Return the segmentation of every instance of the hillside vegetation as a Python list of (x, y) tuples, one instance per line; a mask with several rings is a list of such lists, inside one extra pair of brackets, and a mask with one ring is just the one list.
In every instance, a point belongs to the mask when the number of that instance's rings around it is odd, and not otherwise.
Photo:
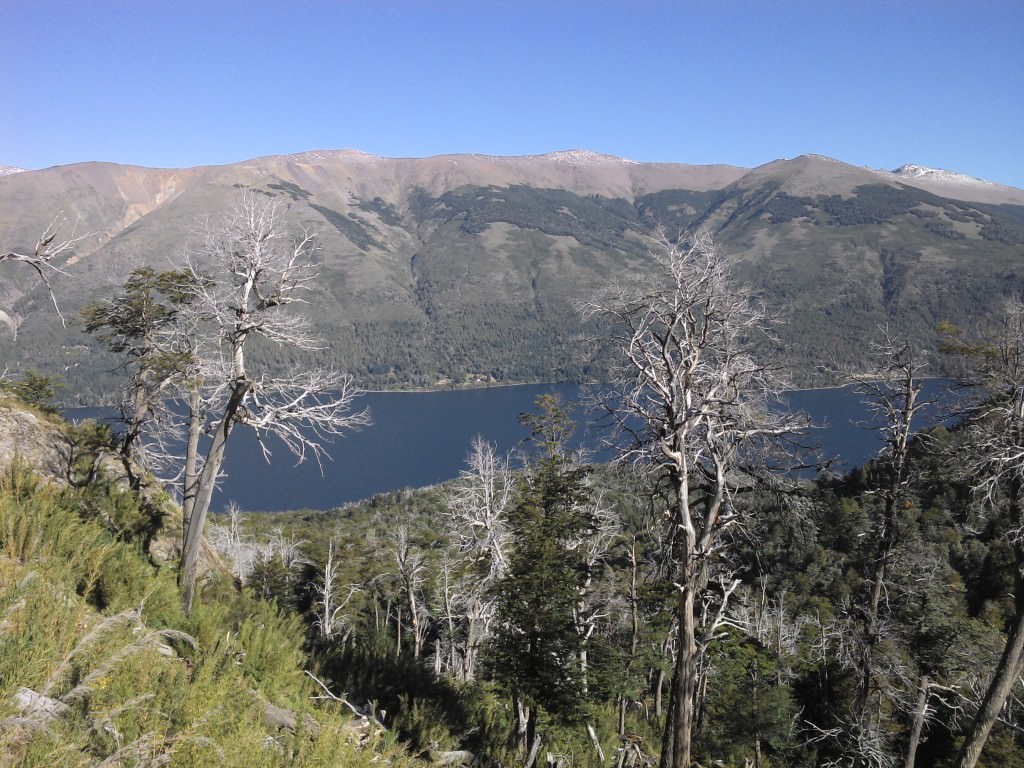
[[(37, 425), (21, 438), (63, 457), (63, 471), (44, 477), (14, 463), (0, 478), (0, 735), (6, 765), (332, 766), (453, 764), (522, 765), (529, 745), (519, 707), (533, 708), (540, 759), (562, 766), (647, 765), (658, 758), (674, 649), (673, 593), (659, 500), (644, 473), (583, 465), (536, 439), (546, 421), (521, 419), (536, 437), (525, 470), (513, 471), (483, 443), (473, 447), (464, 476), (448, 486), (383, 495), (333, 511), (247, 516), (237, 510), (212, 521), (199, 600), (191, 616), (182, 613), (172, 560), (180, 529), (174, 505), (152, 488), (141, 496), (120, 489), (118, 477), (102, 470), (110, 436), (90, 422), (75, 427), (7, 400), (2, 423)], [(708, 639), (694, 755), (704, 765), (817, 766), (873, 755), (881, 766), (906, 756), (918, 722), (917, 765), (951, 766), (1002, 648), (1013, 609), (1009, 509), (1002, 501), (981, 517), (962, 473), (965, 434), (937, 429), (913, 443), (906, 487), (891, 524), (896, 532), (877, 635), (865, 635), (864, 606), (875, 578), (884, 499), (892, 467), (883, 458), (849, 475), (737, 496), (737, 509), (757, 523), (729, 542), (728, 605)], [(570, 679), (527, 659), (485, 606), (513, 600), (532, 589), (549, 638), (568, 654)], [(981, 765), (1024, 765), (1017, 698), (1010, 698), (987, 742)], [(875, 718), (862, 722), (860, 651), (873, 647), (866, 701)], [(536, 418), (561, 405), (540, 402)], [(548, 582), (545, 567), (563, 570)]]
[[(821, 157), (805, 156), (752, 169), (635, 163), (586, 153), (565, 153), (526, 158), (448, 157), (399, 161), (341, 152), (258, 159), (237, 165), (169, 171), (90, 163), (0, 177), (0, 241), (9, 248), (28, 250), (56, 213), (63, 210), (66, 231), (88, 234), (54, 277), (54, 289), (67, 317), (75, 317), (81, 306), (110, 294), (133, 269), (144, 264), (159, 270), (180, 266), (206, 223), (222, 214), (242, 187), (278, 201), (293, 235), (305, 229), (317, 233), (319, 280), (307, 312), (327, 347), (298, 361), (340, 366), (366, 387), (426, 387), (492, 382), (601, 380), (609, 362), (588, 340), (600, 330), (581, 322), (575, 306), (612, 282), (630, 283), (651, 271), (650, 243), (656, 230), (706, 229), (729, 257), (736, 279), (750, 287), (780, 319), (777, 344), (763, 345), (761, 356), (790, 365), (803, 383), (824, 381), (819, 365), (863, 363), (863, 340), (882, 324), (927, 348), (935, 345), (940, 321), (972, 328), (982, 308), (1024, 288), (1020, 254), (1024, 238), (1024, 191), (977, 182), (931, 184), (923, 177), (875, 172)], [(94, 402), (109, 392), (114, 364), (78, 327), (62, 328), (31, 274), (8, 269), (0, 286), (0, 307), (8, 317), (0, 353), (67, 379), (67, 396)], [(266, 358), (279, 368), (296, 361), (266, 349)]]
[(6, 766), (315, 766), (408, 764), (401, 750), (392, 747), (393, 737), (334, 701), (317, 705), (311, 697), (323, 692), (306, 674), (302, 621), (245, 588), (240, 588), (214, 559), (208, 563), (205, 597), (188, 618), (182, 612), (175, 570), (164, 559), (166, 540), (180, 538), (180, 511), (175, 524), (172, 504), (158, 491), (145, 498), (120, 489), (118, 480), (95, 470), (108, 443), (96, 425), (69, 426), (5, 400), (0, 405), (4, 433), (13, 422), (36, 423), (34, 430), (21, 436), (72, 458), (63, 475), (42, 475), (19, 460), (5, 464), (0, 481), (0, 763)]
[[(877, 489), (889, 481), (884, 462), (802, 486), (795, 495), (763, 493), (743, 499), (743, 508), (760, 522), (731, 544), (729, 570), (737, 579), (725, 619), (709, 641), (694, 755), (700, 764), (783, 766), (822, 766), (861, 760), (868, 765), (903, 764), (920, 711), (925, 719), (915, 747), (917, 765), (952, 766), (1004, 644), (1004, 629), (1013, 613), (1003, 516), (979, 518), (966, 483), (950, 480), (949, 462), (959, 462), (960, 437), (939, 428), (914, 445), (910, 484), (895, 521), (900, 544), (891, 557), (879, 635), (865, 640), (865, 607), (875, 577), (882, 506)], [(466, 658), (473, 653), (472, 600), (494, 561), (485, 553), (486, 519), (474, 530), (459, 526), (461, 504), (483, 478), (469, 465), (461, 480), (449, 486), (388, 494), (328, 512), (304, 511), (266, 515), (235, 513), (217, 520), (210, 539), (245, 583), (304, 619), (316, 664), (335, 687), (386, 710), (392, 727), (415, 749), (469, 750), (486, 764), (521, 765), (526, 753), (514, 706), (516, 685), (507, 678), (505, 654), (494, 640), (479, 643), (475, 671), (467, 680)], [(656, 765), (668, 699), (675, 640), (673, 585), (666, 575), (659, 503), (642, 490), (646, 480), (627, 471), (595, 467), (586, 484), (615, 523), (597, 548), (576, 616), (594, 622), (587, 643), (587, 688), (574, 687), (568, 701), (556, 698), (554, 681), (540, 711), (543, 752), (563, 766)], [(1019, 702), (1010, 700), (986, 745), (980, 765), (1024, 765)], [(860, 655), (865, 642), (874, 643), (867, 706), (875, 715), (864, 723), (857, 720), (861, 699)], [(325, 619), (324, 584), (333, 583), (337, 612)], [(545, 611), (555, 611), (556, 585), (544, 586)], [(589, 724), (602, 748), (599, 754), (586, 730)], [(531, 574), (542, 569), (537, 555), (531, 555)], [(918, 709), (923, 684), (928, 711)], [(578, 638), (566, 645), (579, 654)]]

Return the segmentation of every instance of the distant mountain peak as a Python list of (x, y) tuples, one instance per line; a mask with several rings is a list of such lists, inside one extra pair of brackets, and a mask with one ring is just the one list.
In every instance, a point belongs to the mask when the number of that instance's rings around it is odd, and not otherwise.
[(6, 166), (0, 166), (0, 176), (5, 176), (25, 172), (26, 169), (16, 167)]
[(590, 165), (616, 163), (621, 164), (638, 164), (634, 161), (611, 155), (604, 154), (588, 150), (575, 149), (550, 152), (536, 157), (574, 165)]
[(844, 162), (832, 157), (820, 154), (812, 153), (805, 153), (794, 159), (797, 160), (802, 160), (823, 161), (834, 164), (847, 165)]
[(914, 164), (905, 164), (889, 173), (902, 179), (926, 180), (984, 185), (994, 185), (994, 183), (975, 177), (948, 170), (931, 168)]
[(353, 162), (374, 162), (384, 159), (379, 156), (350, 148), (337, 150), (314, 150), (283, 156), (277, 156), (284, 159), (310, 163), (321, 163), (325, 161), (338, 160)]

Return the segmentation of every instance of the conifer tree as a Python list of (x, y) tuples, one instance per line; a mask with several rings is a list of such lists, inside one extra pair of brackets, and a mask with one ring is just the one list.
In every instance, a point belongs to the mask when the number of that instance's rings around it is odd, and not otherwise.
[(589, 471), (567, 455), (566, 442), (573, 429), (570, 411), (551, 395), (538, 397), (536, 412), (522, 415), (519, 419), (531, 429), (531, 441), (541, 455), (522, 476), (517, 498), (507, 516), (515, 538), (506, 576), (497, 584), (497, 629), (491, 645), (491, 664), (494, 675), (511, 691), (520, 714), (520, 733), (529, 751), (526, 764), (531, 765), (541, 741), (537, 729), (539, 710), (563, 719), (576, 719), (581, 713), (582, 702), (578, 647), (580, 641), (572, 614), (585, 573), (581, 554), (573, 550), (573, 544), (594, 525), (586, 509), (588, 492), (585, 480)]
[(129, 477), (133, 477), (132, 462), (146, 469), (156, 469), (165, 457), (151, 450), (144, 443), (147, 430), (168, 415), (165, 400), (170, 394), (169, 389), (195, 361), (185, 335), (176, 332), (182, 310), (193, 301), (195, 287), (192, 274), (179, 270), (158, 272), (147, 265), (132, 271), (120, 292), (109, 298), (90, 303), (81, 310), (85, 330), (101, 339), (112, 352), (122, 357), (121, 366), (128, 376), (121, 400), (121, 418), (123, 426), (120, 448), (129, 472)]

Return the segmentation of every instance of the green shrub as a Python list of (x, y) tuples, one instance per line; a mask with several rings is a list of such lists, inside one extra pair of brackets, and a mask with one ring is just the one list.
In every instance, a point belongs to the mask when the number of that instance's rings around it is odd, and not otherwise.
[(52, 376), (44, 375), (30, 369), (25, 371), (19, 380), (3, 381), (3, 388), (16, 396), (19, 400), (43, 413), (52, 415), (58, 412), (54, 402), (58, 391), (65, 386)]

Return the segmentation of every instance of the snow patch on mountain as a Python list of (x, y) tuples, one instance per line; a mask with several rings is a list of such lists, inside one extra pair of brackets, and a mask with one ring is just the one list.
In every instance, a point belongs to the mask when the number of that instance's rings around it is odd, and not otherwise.
[(321, 163), (326, 161), (341, 160), (352, 162), (375, 162), (385, 159), (379, 156), (367, 153), (354, 149), (343, 149), (341, 150), (324, 150), (308, 151), (286, 156), (286, 159), (309, 163)]
[(636, 161), (586, 150), (563, 150), (537, 156), (540, 158), (552, 160), (556, 162), (577, 165), (591, 165), (615, 163), (626, 164), (637, 164)]
[(1024, 205), (1024, 190), (956, 172), (913, 164), (906, 164), (894, 170), (868, 169), (890, 182), (894, 182), (918, 188), (951, 199), (998, 204)]
[(0, 176), (6, 176), (24, 172), (28, 169), (24, 169), (16, 167), (4, 166), (0, 166)]
[(986, 186), (997, 186), (995, 183), (978, 178), (952, 171), (927, 167), (914, 164), (906, 164), (892, 171), (878, 171), (881, 173), (897, 179), (910, 180), (931, 181), (947, 183), (968, 184)]

